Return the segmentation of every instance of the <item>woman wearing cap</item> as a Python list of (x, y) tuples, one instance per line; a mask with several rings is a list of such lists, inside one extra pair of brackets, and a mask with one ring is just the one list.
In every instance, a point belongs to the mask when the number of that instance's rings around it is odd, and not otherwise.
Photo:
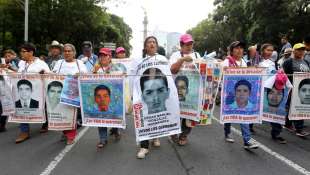
[[(45, 62), (34, 56), (36, 50), (35, 46), (31, 43), (24, 43), (20, 48), (20, 52), (22, 60), (22, 61), (19, 62), (19, 67), (18, 72), (23, 73), (46, 73), (50, 72), (50, 70), (48, 66)], [(16, 143), (20, 143), (26, 140), (31, 136), (29, 135), (30, 129), (30, 125), (27, 123), (21, 123), (20, 125), (20, 129), (21, 131), (18, 137), (15, 141)], [(47, 125), (43, 124), (41, 130), (40, 129), (41, 134), (43, 130), (45, 133), (47, 130)]]
[[(56, 73), (67, 75), (74, 75), (82, 73), (86, 73), (88, 72), (86, 67), (82, 61), (76, 59), (76, 50), (73, 44), (65, 44), (64, 46), (63, 53), (64, 59), (57, 61), (53, 69), (53, 72)], [(76, 127), (74, 128), (76, 129), (63, 131), (63, 133), (65, 136), (67, 140), (67, 144), (69, 145), (73, 144), (77, 133), (77, 131)]]
[(116, 50), (116, 58), (121, 59), (126, 58), (126, 50), (122, 47), (118, 47)]
[[(152, 36), (150, 36), (146, 38), (144, 42), (143, 56), (142, 60), (141, 58), (133, 60), (131, 66), (130, 71), (130, 75), (136, 75), (138, 69), (138, 65), (142, 63), (145, 59), (152, 60), (152, 59), (156, 60), (160, 60), (166, 62), (168, 62), (167, 58), (161, 55), (157, 54), (158, 44), (156, 37)], [(145, 158), (146, 154), (150, 153), (149, 152), (149, 140), (145, 140), (140, 142), (140, 149), (137, 154), (137, 158), (141, 159)], [(152, 140), (153, 142), (153, 146), (158, 147), (160, 146), (160, 142), (158, 138)], [(133, 76), (131, 76), (132, 80), (129, 82), (133, 82)], [(131, 84), (131, 86), (130, 84), (131, 90), (133, 85)]]
[[(192, 64), (194, 59), (199, 59), (201, 58), (199, 54), (193, 50), (193, 44), (194, 42), (192, 36), (189, 34), (185, 34), (180, 37), (180, 42), (181, 50), (176, 52), (172, 54), (169, 60), (171, 67), (171, 72), (176, 75), (184, 64)], [(191, 120), (181, 119), (181, 123), (182, 133), (181, 133), (178, 138), (177, 135), (171, 136), (172, 141), (176, 142), (177, 143), (181, 146), (183, 146), (187, 144), (187, 138), (190, 133), (192, 129), (191, 124), (190, 126)]]
[[(276, 73), (276, 68), (275, 64), (271, 59), (274, 49), (273, 45), (268, 43), (266, 43), (261, 46), (261, 59), (259, 65), (259, 67), (264, 67), (267, 69), (267, 73), (269, 76), (269, 77)], [(272, 139), (282, 144), (285, 144), (286, 142), (287, 141), (283, 138), (279, 136), (282, 131), (282, 125), (277, 123), (270, 122), (272, 128), (271, 133)], [(273, 97), (275, 95), (272, 95), (283, 91), (283, 87), (282, 89), (277, 89), (278, 85), (270, 90), (267, 91), (267, 97), (268, 99)], [(275, 81), (279, 83), (279, 79)]]
[[(230, 55), (222, 62), (222, 67), (247, 67), (247, 65), (246, 61), (242, 59), (245, 46), (244, 42), (236, 41), (234, 42), (232, 42), (229, 47), (229, 51)], [(258, 148), (258, 145), (254, 142), (251, 139), (251, 134), (249, 126), (249, 124), (240, 124), (242, 135), (244, 143), (244, 148), (247, 149), (254, 149)], [(228, 142), (234, 142), (234, 138), (233, 140), (230, 135), (231, 131), (231, 123), (225, 123), (224, 125), (225, 139)]]
[[(126, 73), (119, 69), (116, 65), (111, 62), (112, 54), (110, 49), (108, 48), (101, 48), (98, 55), (98, 63), (95, 64), (93, 71), (93, 73), (108, 74), (122, 74)], [(97, 148), (103, 148), (107, 143), (107, 136), (108, 138), (107, 131), (107, 127), (98, 127), (99, 136), (100, 140), (98, 144), (97, 143)], [(110, 131), (110, 135), (114, 135), (115, 139), (118, 140), (120, 139), (121, 135), (119, 130), (117, 129), (119, 128), (112, 128)]]

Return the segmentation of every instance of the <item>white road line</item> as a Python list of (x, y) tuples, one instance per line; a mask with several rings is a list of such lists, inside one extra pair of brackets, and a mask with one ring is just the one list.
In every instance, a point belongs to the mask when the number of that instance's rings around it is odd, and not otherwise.
[(58, 164), (65, 156), (74, 146), (86, 132), (89, 128), (90, 127), (86, 127), (82, 129), (79, 133), (75, 140), (75, 143), (71, 145), (67, 145), (54, 159), (54, 160), (50, 162), (50, 163), (40, 175), (47, 175), (51, 174), (51, 172), (55, 169)]
[[(291, 167), (297, 171), (303, 174), (304, 175), (310, 175), (310, 171), (309, 171), (296, 163), (290, 160), (278, 153), (272, 150), (263, 144), (259, 142), (252, 138), (257, 144), (259, 147), (261, 149), (267, 153), (281, 161), (287, 165)], [(232, 131), (238, 135), (242, 137), (242, 133), (240, 131), (233, 127), (231, 127)], [(221, 122), (217, 119), (218, 118), (213, 117), (213, 119), (219, 123)]]

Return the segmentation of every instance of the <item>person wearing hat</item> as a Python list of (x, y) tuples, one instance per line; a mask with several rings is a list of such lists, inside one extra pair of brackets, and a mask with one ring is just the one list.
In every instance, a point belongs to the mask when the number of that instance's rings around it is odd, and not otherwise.
[[(194, 59), (200, 59), (201, 57), (198, 53), (194, 51), (193, 47), (194, 41), (191, 35), (189, 34), (182, 34), (180, 38), (180, 42), (181, 50), (173, 53), (170, 58), (169, 61), (171, 66), (170, 69), (173, 74), (177, 74), (183, 65), (190, 64), (192, 64)], [(190, 133), (192, 129), (192, 127), (188, 126), (191, 121), (186, 119), (181, 119), (181, 124), (182, 132), (179, 136), (179, 138), (177, 135), (171, 136), (171, 139), (179, 145), (182, 146), (187, 144), (187, 138)]]
[(116, 49), (116, 58), (121, 59), (126, 58), (126, 51), (123, 47), (119, 47), (117, 48)]
[(304, 57), (304, 59), (308, 61), (309, 63), (310, 61), (310, 34), (308, 37), (307, 35), (304, 39), (304, 42), (303, 42), (305, 46), (306, 51)]
[(282, 68), (284, 61), (285, 61), (289, 58), (291, 57), (293, 50), (292, 48), (286, 48), (282, 57), (278, 60), (277, 65), (278, 63), (278, 69)]
[(83, 61), (87, 68), (90, 73), (93, 69), (95, 64), (96, 64), (98, 57), (98, 56), (93, 53), (93, 49), (92, 44), (90, 41), (84, 41), (82, 44), (82, 52), (83, 52), (78, 58), (78, 59)]
[(63, 59), (62, 55), (62, 51), (63, 47), (62, 46), (58, 41), (55, 40), (49, 45), (48, 52), (49, 50), (48, 55), (45, 61), (51, 70), (52, 70), (57, 61)]
[[(116, 65), (111, 62), (112, 56), (112, 51), (108, 48), (102, 48), (99, 50), (98, 57), (98, 63), (95, 64), (93, 71), (93, 73), (106, 74), (124, 74), (127, 72), (124, 72)], [(103, 148), (107, 143), (107, 136), (108, 138), (107, 131), (107, 127), (98, 127), (99, 136), (100, 140), (98, 144), (97, 143), (97, 148)], [(118, 128), (112, 128), (110, 131), (110, 135), (114, 135), (115, 140), (119, 140), (121, 138), (121, 134)], [(106, 87), (106, 90), (102, 90), (102, 91), (106, 91), (110, 96), (110, 92)]]
[[(246, 62), (243, 58), (244, 49), (245, 47), (245, 43), (239, 41), (235, 41), (230, 44), (229, 48), (229, 54), (230, 54), (222, 63), (222, 67), (247, 67), (247, 63)], [(240, 124), (243, 139), (244, 143), (244, 148), (247, 149), (254, 149), (258, 148), (258, 146), (251, 138), (251, 134), (249, 124)], [(231, 123), (225, 123), (224, 126), (225, 140), (228, 142), (233, 143), (234, 139), (230, 136), (231, 130)]]
[[(50, 72), (50, 70), (48, 66), (45, 62), (34, 56), (36, 50), (35, 46), (31, 43), (24, 43), (20, 48), (20, 52), (22, 60), (20, 61), (19, 66), (18, 72), (21, 73), (46, 73)], [(16, 140), (15, 141), (17, 144), (22, 142), (30, 138), (30, 127), (29, 123), (21, 123), (20, 126), (20, 133)], [(47, 127), (46, 123), (44, 124), (43, 124), (41, 129), (40, 132), (42, 133), (47, 131)]]
[[(298, 72), (310, 72), (310, 63), (306, 60), (304, 59), (305, 51), (305, 45), (302, 43), (298, 43), (293, 46), (293, 51), (292, 58), (287, 59), (283, 64), (283, 69), (286, 74), (287, 74), (290, 81), (293, 85), (293, 73)], [(295, 131), (296, 135), (300, 137), (304, 137), (308, 135), (309, 135), (309, 133), (304, 131), (304, 120), (289, 120), (287, 115), (286, 118), (285, 128), (289, 130), (290, 131)], [(291, 95), (290, 93), (287, 104), (288, 108), (289, 108), (291, 101)], [(295, 129), (293, 126), (294, 123)]]

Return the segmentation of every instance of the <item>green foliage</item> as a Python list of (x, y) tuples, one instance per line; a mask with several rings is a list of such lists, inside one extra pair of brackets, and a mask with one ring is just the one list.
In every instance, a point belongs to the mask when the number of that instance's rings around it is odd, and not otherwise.
[[(57, 40), (62, 43), (73, 43), (79, 51), (82, 42), (86, 40), (92, 41), (96, 50), (100, 46), (100, 42), (114, 42), (125, 47), (128, 51), (130, 47), (129, 41), (132, 36), (131, 28), (125, 23), (123, 19), (117, 16), (109, 14), (105, 12), (106, 8), (98, 5), (103, 4), (106, 0), (47, 0), (29, 0), (29, 41), (35, 44), (41, 53), (47, 52), (47, 44), (50, 44), (52, 40)], [(0, 46), (17, 48), (24, 40), (24, 0), (0, 0), (0, 13), (4, 14), (0, 16)]]
[(198, 51), (202, 52), (207, 48), (209, 52), (221, 48), (226, 48), (233, 40), (242, 40), (250, 45), (260, 43), (268, 42), (280, 47), (280, 38), (284, 35), (288, 36), (291, 43), (302, 42), (302, 40), (305, 36), (310, 34), (310, 0), (227, 0), (215, 0), (213, 4), (217, 6), (214, 13), (204, 20), (200, 22), (197, 26), (187, 32), (192, 33), (196, 42), (195, 47)]

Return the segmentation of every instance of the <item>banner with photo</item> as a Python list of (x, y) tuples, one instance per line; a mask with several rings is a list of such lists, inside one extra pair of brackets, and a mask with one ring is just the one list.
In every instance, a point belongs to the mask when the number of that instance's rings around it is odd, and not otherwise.
[(294, 86), (292, 91), (291, 102), (289, 117), (289, 120), (309, 120), (310, 118), (310, 74), (308, 73), (294, 73), (293, 76), (293, 82)]
[[(116, 64), (116, 67), (119, 67), (120, 69), (121, 70), (127, 74), (129, 74), (130, 67), (133, 59), (129, 58), (117, 59), (119, 58), (113, 58), (112, 61), (113, 64)], [(131, 113), (132, 111), (132, 100), (131, 98), (132, 96), (129, 85), (129, 79), (130, 78), (126, 77), (125, 82), (125, 90), (124, 88), (125, 95), (126, 113)]]
[(80, 107), (79, 89), (78, 86), (78, 76), (72, 75), (66, 75), (66, 77), (64, 81), (64, 85), (63, 89), (61, 93), (60, 102), (64, 104), (69, 105), (76, 107)]
[(223, 84), (221, 96), (221, 123), (261, 123), (261, 117), (263, 113), (263, 77), (266, 73), (265, 68), (224, 68), (223, 73)]
[(201, 76), (198, 69), (195, 64), (191, 63), (187, 64), (183, 64), (177, 74), (173, 76), (174, 80), (177, 90), (180, 106), (180, 117), (183, 118), (195, 121), (200, 121), (200, 114), (201, 108), (202, 94), (201, 90), (203, 87)]
[(285, 123), (285, 119), (287, 114), (286, 105), (289, 93), (292, 87), (291, 82), (287, 81), (284, 89), (280, 90), (276, 88), (275, 89), (274, 82), (275, 84), (276, 75), (274, 75), (266, 80), (264, 83), (264, 92), (263, 111), (262, 120), (265, 121), (274, 123), (278, 123), (284, 125)]
[(170, 67), (168, 61), (164, 61), (158, 60), (151, 59), (147, 60), (143, 60), (137, 67), (137, 75), (134, 80), (133, 87), (133, 109), (135, 126), (136, 134), (136, 140), (140, 141), (172, 135), (181, 133), (180, 124), (180, 116), (179, 101), (176, 87), (170, 71)]
[(215, 105), (215, 101), (219, 90), (220, 80), (221, 82), (222, 70), (221, 64), (220, 62), (207, 60), (208, 61), (200, 61), (199, 64), (199, 69), (203, 82), (203, 91), (202, 108), (200, 117), (200, 121), (199, 125), (207, 125), (211, 124)]
[(88, 75), (80, 75), (79, 80), (79, 90), (81, 93), (80, 99), (81, 103), (81, 109), (83, 125), (86, 126), (103, 127), (126, 128), (125, 114), (124, 91), (124, 75), (102, 74), (90, 74)]
[(46, 105), (46, 109), (48, 120), (48, 129), (51, 130), (71, 130), (75, 128), (76, 122), (76, 118), (77, 108), (72, 106), (67, 105), (60, 103), (60, 97), (62, 90), (64, 86), (65, 75), (49, 74), (44, 74), (46, 75), (42, 75), (44, 82), (45, 88)]
[(44, 109), (45, 108), (44, 101), (44, 89), (43, 91), (44, 86), (43, 81), (40, 74), (10, 74), (11, 82), (13, 88), (12, 93), (13, 100), (15, 103), (15, 114), (10, 115), (8, 122), (24, 123), (43, 123), (46, 121)]
[(12, 87), (10, 81), (9, 75), (5, 74), (7, 73), (3, 71), (0, 71), (0, 103), (2, 110), (2, 115), (10, 115), (15, 113), (15, 104), (13, 100), (12, 93)]
[(113, 64), (117, 66), (115, 67), (117, 67), (119, 71), (125, 72), (127, 73), (129, 71), (132, 60), (131, 58), (122, 58), (124, 59), (113, 58), (112, 61)]

